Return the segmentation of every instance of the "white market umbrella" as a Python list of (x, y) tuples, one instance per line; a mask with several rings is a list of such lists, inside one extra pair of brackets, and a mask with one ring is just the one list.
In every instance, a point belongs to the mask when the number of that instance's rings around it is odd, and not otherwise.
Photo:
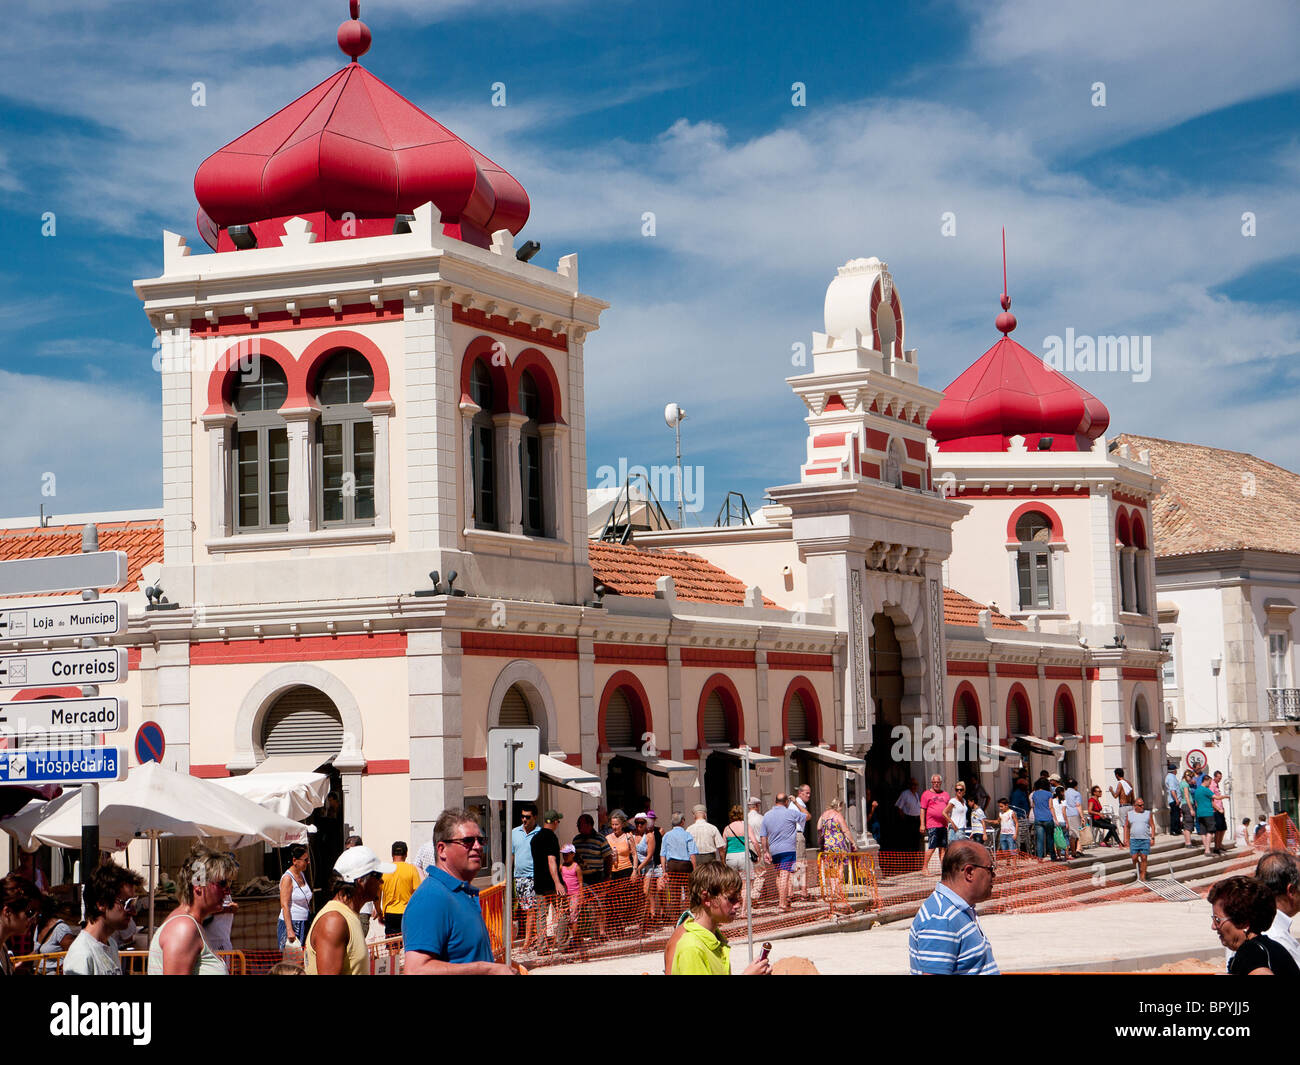
[(77, 789), (65, 790), (61, 796), (51, 800), (32, 799), (16, 813), (0, 820), (0, 828), (8, 832), (15, 840), (20, 848), (25, 851), (35, 851), (41, 842), (33, 837), (33, 833), (44, 819), (78, 795)]
[(330, 778), (321, 773), (276, 772), (221, 778), (213, 778), (211, 782), (289, 820), (299, 821), (308, 817), (318, 808), (324, 805), (329, 792)]
[[(164, 836), (220, 840), (234, 849), (263, 841), (278, 847), (307, 840), (307, 828), (213, 782), (171, 770), (152, 762), (130, 769), (126, 780), (100, 784), (99, 815), (101, 846), (109, 850), (121, 850), (134, 839), (151, 839), (150, 890), (150, 936), (153, 930), (153, 886), (157, 840)], [(55, 806), (30, 833), (32, 839), (51, 845), (77, 849), (81, 845), (81, 802), (69, 802), (62, 796), (48, 805)]]

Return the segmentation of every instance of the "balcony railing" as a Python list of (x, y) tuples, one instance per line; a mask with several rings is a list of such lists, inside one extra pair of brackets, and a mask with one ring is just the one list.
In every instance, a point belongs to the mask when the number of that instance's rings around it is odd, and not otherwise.
[(1269, 688), (1267, 692), (1271, 720), (1283, 720), (1300, 722), (1300, 688)]

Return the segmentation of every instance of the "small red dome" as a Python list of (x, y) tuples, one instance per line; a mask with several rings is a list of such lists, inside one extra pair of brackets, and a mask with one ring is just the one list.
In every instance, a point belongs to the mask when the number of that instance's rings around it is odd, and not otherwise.
[(1012, 436), (1024, 436), (1029, 450), (1038, 449), (1041, 438), (1052, 437), (1050, 451), (1087, 450), (1109, 425), (1109, 412), (1101, 401), (1006, 335), (946, 389), (943, 400), (929, 418), (928, 428), (942, 451), (1005, 451)]
[[(530, 205), (525, 189), (509, 173), (456, 136), (354, 61), (294, 102), (209, 157), (199, 167), (195, 179), (201, 234), (215, 248), (211, 233), (232, 226), (324, 212), (330, 219), (393, 220), (430, 200), (440, 209), (445, 233), (486, 248), (494, 231), (505, 228), (517, 234), (528, 220)], [(340, 27), (340, 44), (348, 54), (361, 55), (370, 37), (358, 21)], [(353, 229), (352, 236), (392, 230), (373, 226)]]

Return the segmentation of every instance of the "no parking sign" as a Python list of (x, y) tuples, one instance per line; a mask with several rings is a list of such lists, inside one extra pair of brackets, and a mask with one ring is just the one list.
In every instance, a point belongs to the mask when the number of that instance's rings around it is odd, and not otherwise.
[(160, 763), (165, 751), (165, 740), (162, 729), (156, 722), (144, 722), (137, 731), (134, 746), (136, 758), (139, 764), (155, 761)]

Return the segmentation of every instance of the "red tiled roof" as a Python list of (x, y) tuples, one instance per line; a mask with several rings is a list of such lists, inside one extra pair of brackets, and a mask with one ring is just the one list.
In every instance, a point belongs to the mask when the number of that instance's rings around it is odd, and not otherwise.
[[(127, 592), (137, 590), (144, 566), (163, 560), (163, 519), (97, 523), (100, 551), (125, 551), (128, 557), (128, 579), (124, 584), (104, 591), (113, 592)], [(41, 528), (0, 529), (0, 561), (77, 554), (81, 552), (82, 525), (50, 526)]]
[[(743, 606), (746, 587), (744, 583), (701, 557), (683, 552), (659, 549), (645, 549), (593, 540), (589, 542), (589, 559), (595, 578), (617, 593), (634, 597), (655, 598), (655, 580), (664, 575), (673, 577), (677, 598), (687, 601)], [(764, 606), (774, 607), (776, 603), (764, 596)]]
[(978, 615), (981, 610), (990, 609), (992, 628), (1026, 631), (1026, 627), (1021, 623), (1006, 616), (994, 608), (986, 606), (950, 588), (944, 588), (944, 620), (946, 624), (975, 627), (979, 625)]
[(1154, 473), (1166, 481), (1152, 507), (1154, 550), (1158, 558), (1225, 550), (1256, 550), (1300, 555), (1300, 475), (1246, 453), (1123, 433), (1116, 440), (1130, 445), (1133, 455), (1147, 449)]

